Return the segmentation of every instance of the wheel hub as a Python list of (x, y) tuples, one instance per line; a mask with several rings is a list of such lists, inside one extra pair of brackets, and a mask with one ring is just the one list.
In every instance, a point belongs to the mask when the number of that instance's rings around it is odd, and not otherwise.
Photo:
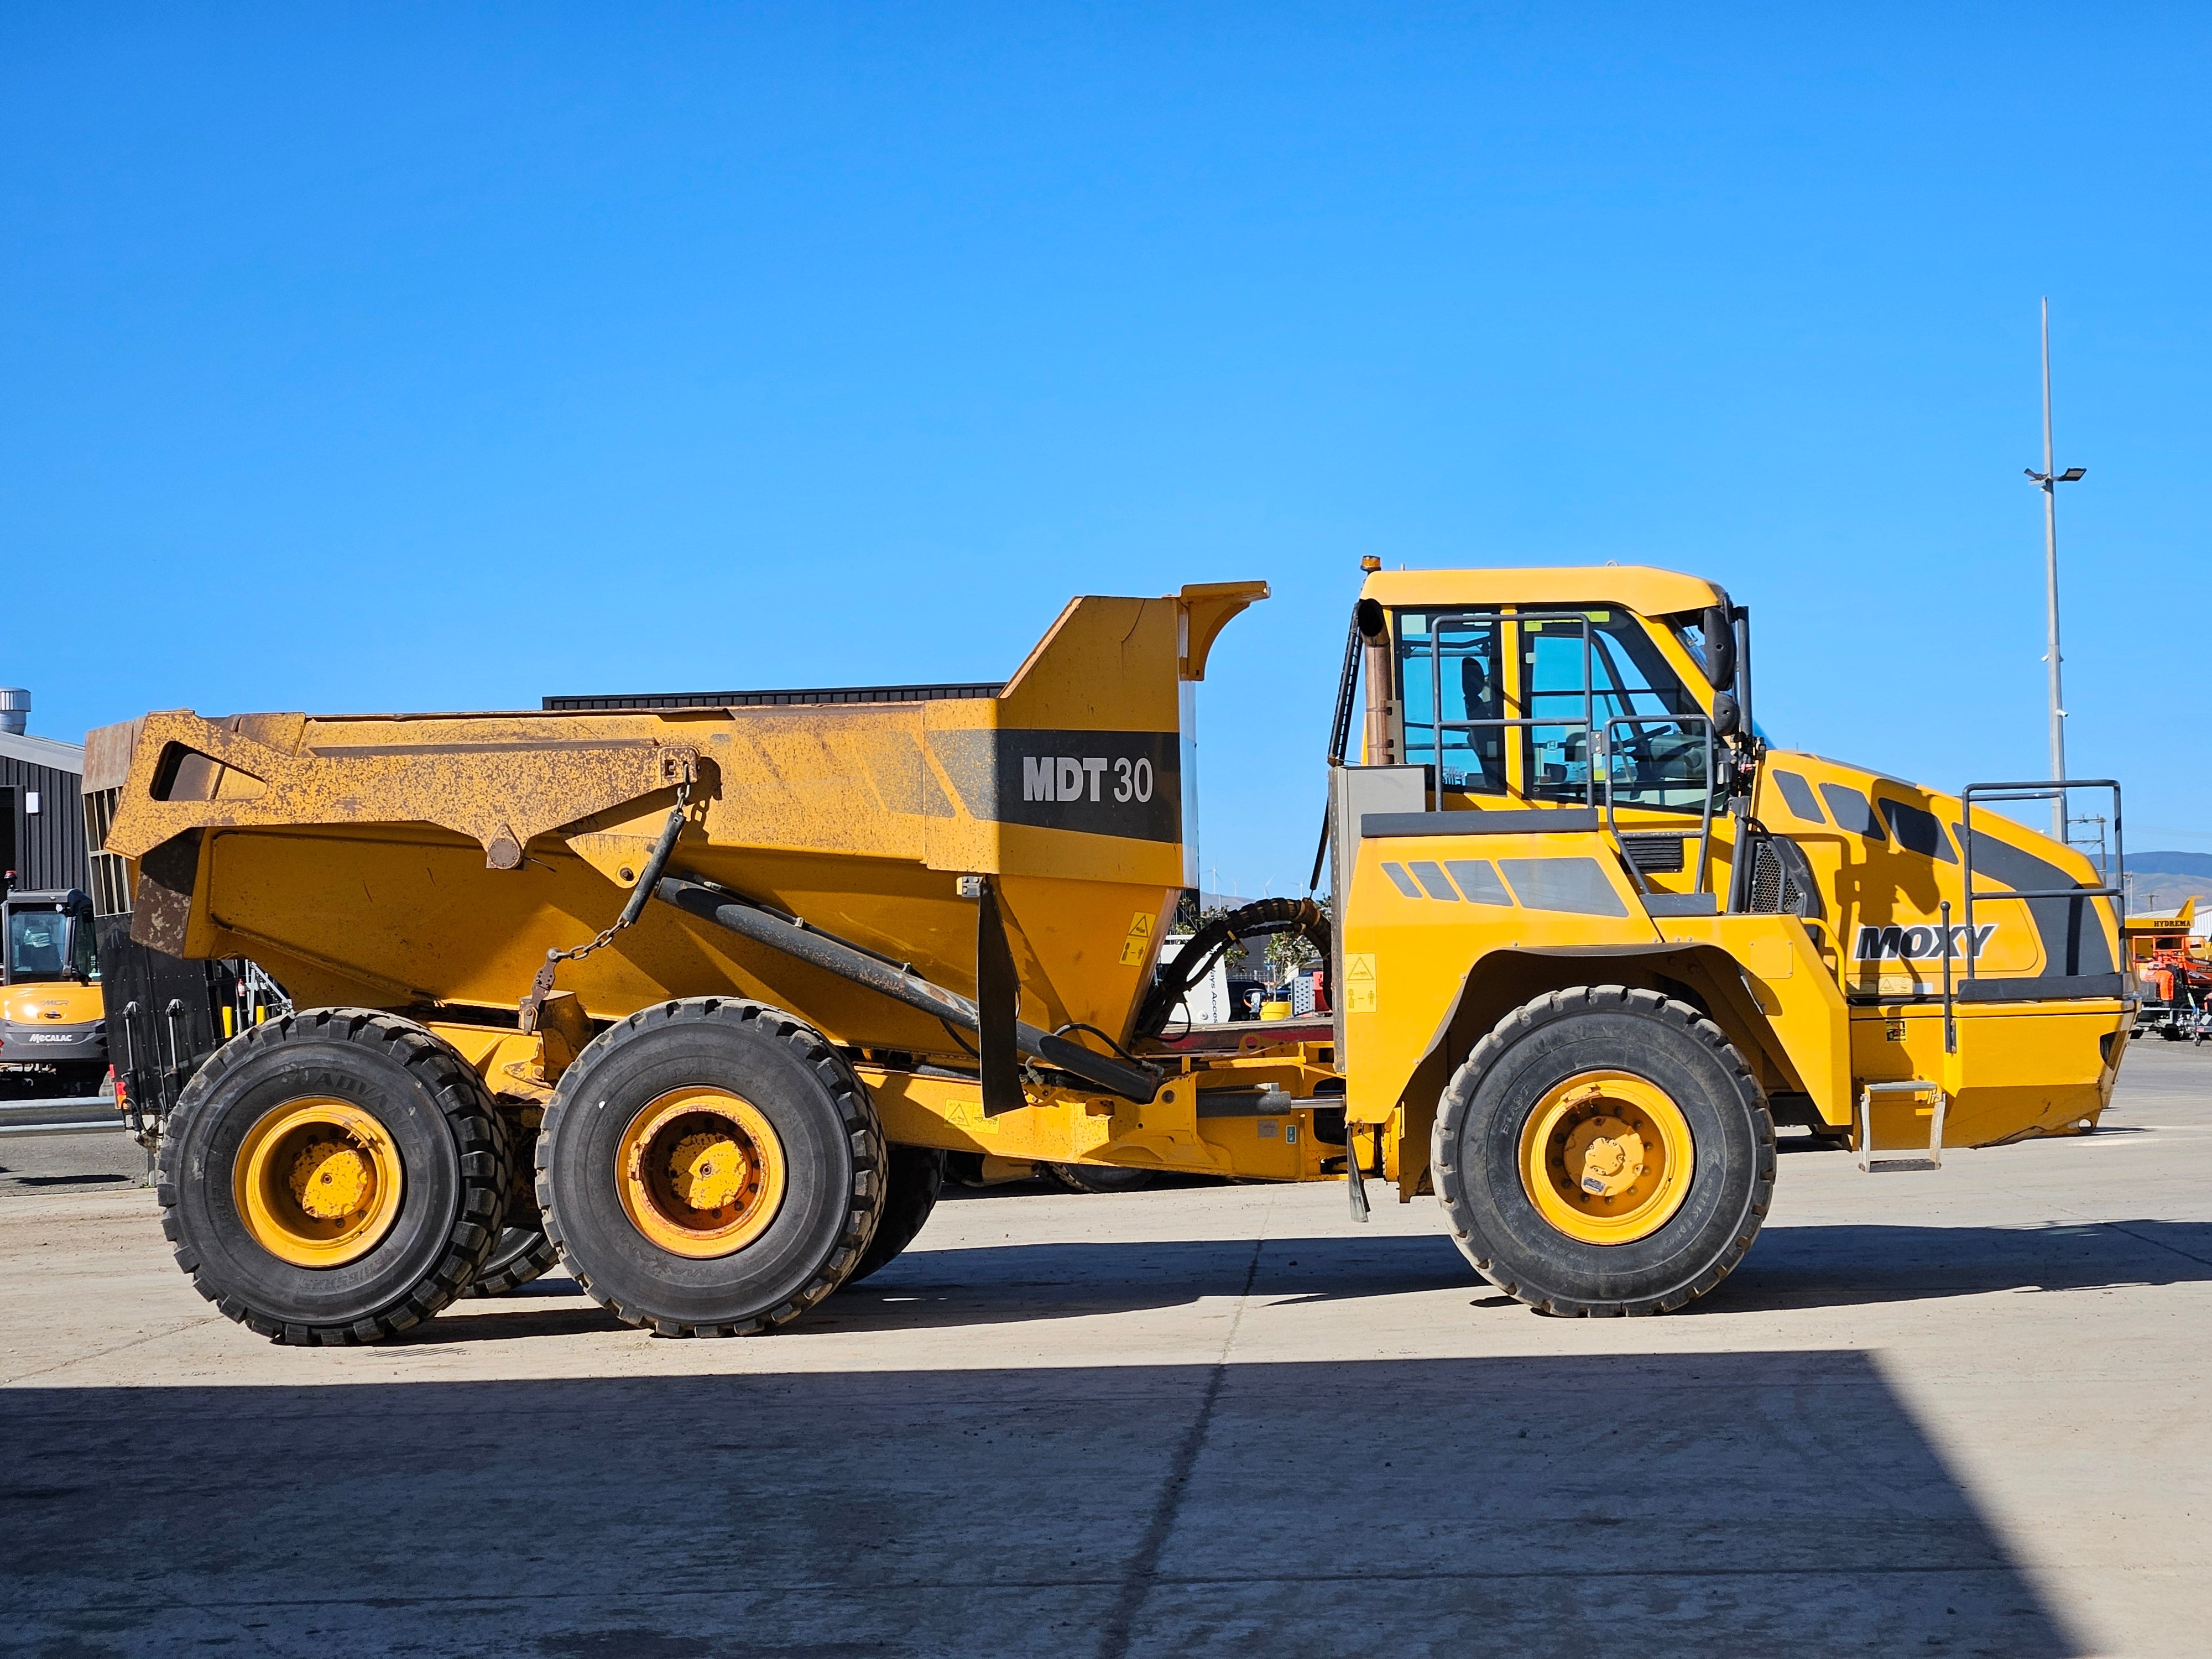
[(1579, 1122), (1568, 1136), (1563, 1164), (1571, 1172), (1580, 1171), (1577, 1184), (1583, 1192), (1612, 1200), (1629, 1190), (1645, 1169), (1644, 1139), (1635, 1128), (1611, 1114), (1601, 1114)]
[(348, 1102), (309, 1097), (286, 1103), (266, 1113), (247, 1130), (233, 1162), (233, 1199), (247, 1235), (270, 1254), (295, 1266), (321, 1268), (342, 1267), (368, 1254), (382, 1240), (398, 1217), (404, 1181), (398, 1146), (375, 1115)]
[(706, 1086), (674, 1090), (656, 1098), (635, 1114), (617, 1144), (616, 1176), (623, 1208), (642, 1237), (659, 1248), (682, 1257), (709, 1259), (733, 1254), (764, 1233), (780, 1209), (787, 1183), (787, 1165), (780, 1137), (764, 1114), (751, 1103), (726, 1091)]
[(1536, 1103), (1522, 1128), (1520, 1164), (1524, 1191), (1545, 1220), (1571, 1238), (1592, 1244), (1620, 1244), (1650, 1236), (1671, 1219), (1687, 1194), (1696, 1158), (1687, 1120), (1670, 1096), (1650, 1080), (1620, 1071), (1583, 1073), (1556, 1085)]
[(374, 1189), (374, 1173), (361, 1151), (351, 1144), (319, 1139), (308, 1144), (295, 1159), (289, 1184), (301, 1212), (319, 1221), (334, 1221), (361, 1211)]
[(679, 1139), (669, 1162), (668, 1180), (673, 1196), (694, 1212), (718, 1216), (736, 1211), (760, 1185), (760, 1173), (744, 1141), (732, 1135), (696, 1132)]

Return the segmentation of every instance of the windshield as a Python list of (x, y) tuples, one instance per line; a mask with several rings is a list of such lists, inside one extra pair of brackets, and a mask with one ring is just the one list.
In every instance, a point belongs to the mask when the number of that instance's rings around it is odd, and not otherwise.
[(1710, 682), (1713, 648), (1704, 632), (1705, 613), (1701, 611), (1686, 611), (1656, 618), (1707, 674)]
[(57, 909), (21, 909), (9, 913), (7, 930), (8, 978), (12, 981), (57, 980), (73, 975), (95, 981), (98, 975), (88, 929), (72, 927), (70, 918)]

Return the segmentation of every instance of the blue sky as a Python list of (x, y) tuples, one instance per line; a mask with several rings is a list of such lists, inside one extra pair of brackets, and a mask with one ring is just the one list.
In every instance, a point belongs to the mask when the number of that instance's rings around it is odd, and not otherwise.
[(12, 5), (0, 33), (0, 543), (8, 599), (0, 680), (34, 688), (33, 731), (61, 738), (145, 710), (531, 707), (544, 692), (1002, 678), (1074, 592), (1167, 592), (1184, 581), (1265, 576), (1277, 593), (1224, 635), (1204, 695), (1204, 862), (1244, 893), (1302, 889), (1320, 807), (1320, 754), (1359, 556), (1420, 565), (1651, 562), (1715, 575), (1754, 611), (1760, 721), (1776, 737), (1933, 784), (2044, 773), (2042, 612), (2036, 301), (2052, 297), (2062, 464), (2090, 469), (2061, 499), (2072, 770), (2124, 778), (2135, 845), (2212, 849), (2205, 758), (2203, 471), (2211, 452), (2212, 14), (2186, 7), (1806, 8), (800, 6), (94, 9)]

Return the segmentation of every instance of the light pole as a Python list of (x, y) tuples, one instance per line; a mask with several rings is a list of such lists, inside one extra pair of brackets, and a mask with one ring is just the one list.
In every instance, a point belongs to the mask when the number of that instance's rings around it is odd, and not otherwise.
[[(2042, 345), (2044, 470), (2026, 469), (2027, 476), (2041, 488), (2045, 501), (2046, 550), (2047, 650), (2051, 777), (2056, 781), (2066, 777), (2065, 765), (2057, 573), (2055, 522), (2055, 483), (2078, 481), (2085, 476), (2085, 468), (2074, 467), (2059, 473), (2054, 471), (2051, 407), (2048, 296), (2042, 301)], [(2067, 840), (2067, 802), (2062, 790), (2053, 800), (2053, 836), (2063, 843)]]

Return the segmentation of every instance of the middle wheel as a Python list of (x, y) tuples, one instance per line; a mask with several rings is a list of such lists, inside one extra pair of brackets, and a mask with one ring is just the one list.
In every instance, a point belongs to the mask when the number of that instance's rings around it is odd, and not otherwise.
[(538, 1138), (538, 1194), (549, 1237), (586, 1292), (625, 1320), (665, 1334), (752, 1334), (787, 1322), (830, 1293), (851, 1273), (873, 1236), (884, 1198), (884, 1144), (872, 1101), (843, 1060), (819, 1034), (792, 1016), (757, 1003), (708, 997), (661, 1004), (633, 1015), (595, 1038), (565, 1074)]

